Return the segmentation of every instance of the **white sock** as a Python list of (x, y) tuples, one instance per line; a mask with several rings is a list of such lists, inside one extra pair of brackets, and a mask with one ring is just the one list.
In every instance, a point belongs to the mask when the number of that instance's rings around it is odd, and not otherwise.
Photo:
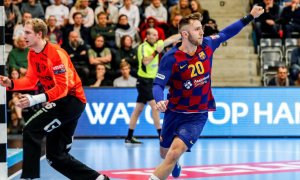
[(152, 173), (149, 179), (150, 180), (160, 180), (158, 177), (153, 174)]
[(105, 180), (105, 178), (102, 174), (98, 176), (96, 180)]

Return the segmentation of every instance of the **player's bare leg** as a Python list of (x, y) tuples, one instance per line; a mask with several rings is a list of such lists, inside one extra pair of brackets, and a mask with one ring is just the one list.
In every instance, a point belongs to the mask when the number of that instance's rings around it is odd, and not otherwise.
[(160, 113), (155, 107), (156, 105), (155, 100), (151, 100), (150, 102), (149, 100), (149, 105), (151, 106), (152, 112), (152, 117), (154, 121), (154, 124), (157, 130), (161, 129), (160, 118)]
[(177, 137), (175, 137), (170, 148), (169, 149), (161, 148), (161, 155), (163, 159), (165, 157), (164, 161), (157, 167), (153, 173), (153, 175), (160, 179), (161, 180), (165, 180), (171, 173), (175, 165), (179, 159), (182, 154), (188, 149), (184, 142), (180, 139)]
[(125, 143), (132, 144), (140, 144), (143, 143), (139, 141), (135, 138), (133, 136), (134, 129), (136, 128), (137, 121), (144, 108), (145, 104), (137, 102), (136, 105), (136, 106), (131, 116), (129, 126), (128, 134), (125, 140)]

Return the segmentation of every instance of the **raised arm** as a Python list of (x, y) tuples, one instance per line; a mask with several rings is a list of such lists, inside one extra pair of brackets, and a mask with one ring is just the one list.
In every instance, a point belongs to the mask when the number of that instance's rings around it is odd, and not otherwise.
[(180, 40), (181, 40), (181, 35), (179, 34), (175, 34), (171, 36), (164, 40), (164, 47), (166, 47)]
[(223, 42), (224, 42), (238, 34), (244, 27), (250, 23), (253, 19), (258, 17), (262, 14), (264, 13), (264, 9), (262, 7), (258, 6), (254, 6), (251, 11), (250, 14), (237, 21), (223, 29), (218, 35), (212, 35), (211, 37), (213, 40), (213, 49), (215, 49)]
[(223, 32), (227, 37), (227, 39), (226, 40), (234, 36), (239, 33), (241, 29), (250, 23), (254, 18), (258, 18), (260, 15), (264, 13), (264, 9), (260, 6), (254, 6), (251, 11), (250, 14), (244, 17), (235, 23), (229, 26), (220, 32)]

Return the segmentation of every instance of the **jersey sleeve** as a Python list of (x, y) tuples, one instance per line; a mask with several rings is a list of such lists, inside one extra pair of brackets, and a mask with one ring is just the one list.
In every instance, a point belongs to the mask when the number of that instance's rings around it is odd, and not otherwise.
[(55, 84), (54, 87), (46, 91), (45, 93), (47, 96), (49, 102), (50, 100), (50, 102), (61, 98), (66, 96), (68, 93), (68, 88), (69, 84), (68, 84), (70, 76), (72, 76), (73, 73), (70, 67), (69, 66), (69, 59), (66, 53), (65, 53), (61, 50), (57, 50), (57, 52), (51, 52), (58, 54), (51, 60), (52, 62), (52, 68), (51, 66), (53, 73), (53, 79)]
[(172, 72), (173, 64), (175, 63), (175, 59), (173, 55), (166, 53), (162, 58), (160, 62), (158, 72), (155, 79), (154, 78), (153, 93), (154, 99), (158, 102), (162, 100), (163, 100), (164, 95), (163, 92), (164, 88), (168, 82), (171, 76)]
[(162, 58), (159, 64), (159, 66), (157, 74), (155, 79), (154, 80), (154, 84), (158, 84), (164, 87), (167, 84), (172, 73), (172, 69), (173, 65), (175, 62), (175, 58), (170, 54), (165, 54)]
[(38, 81), (38, 79), (36, 73), (34, 71), (34, 66), (30, 59), (30, 54), (29, 52), (27, 57), (28, 61), (28, 66), (26, 74), (23, 78), (18, 79), (14, 80), (12, 80), (13, 82), (13, 90), (24, 90), (33, 89), (36, 85)]

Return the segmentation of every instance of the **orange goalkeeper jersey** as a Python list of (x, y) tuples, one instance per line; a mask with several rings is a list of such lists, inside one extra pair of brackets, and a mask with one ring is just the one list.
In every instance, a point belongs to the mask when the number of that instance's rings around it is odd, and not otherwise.
[(31, 49), (28, 54), (28, 69), (25, 77), (13, 81), (13, 90), (20, 90), (27, 89), (35, 87), (39, 80), (45, 91), (45, 93), (49, 102), (57, 100), (68, 95), (74, 96), (84, 103), (86, 103), (86, 99), (84, 93), (81, 81), (71, 61), (67, 52), (58, 46), (48, 42), (40, 53), (33, 52), (35, 51)]

